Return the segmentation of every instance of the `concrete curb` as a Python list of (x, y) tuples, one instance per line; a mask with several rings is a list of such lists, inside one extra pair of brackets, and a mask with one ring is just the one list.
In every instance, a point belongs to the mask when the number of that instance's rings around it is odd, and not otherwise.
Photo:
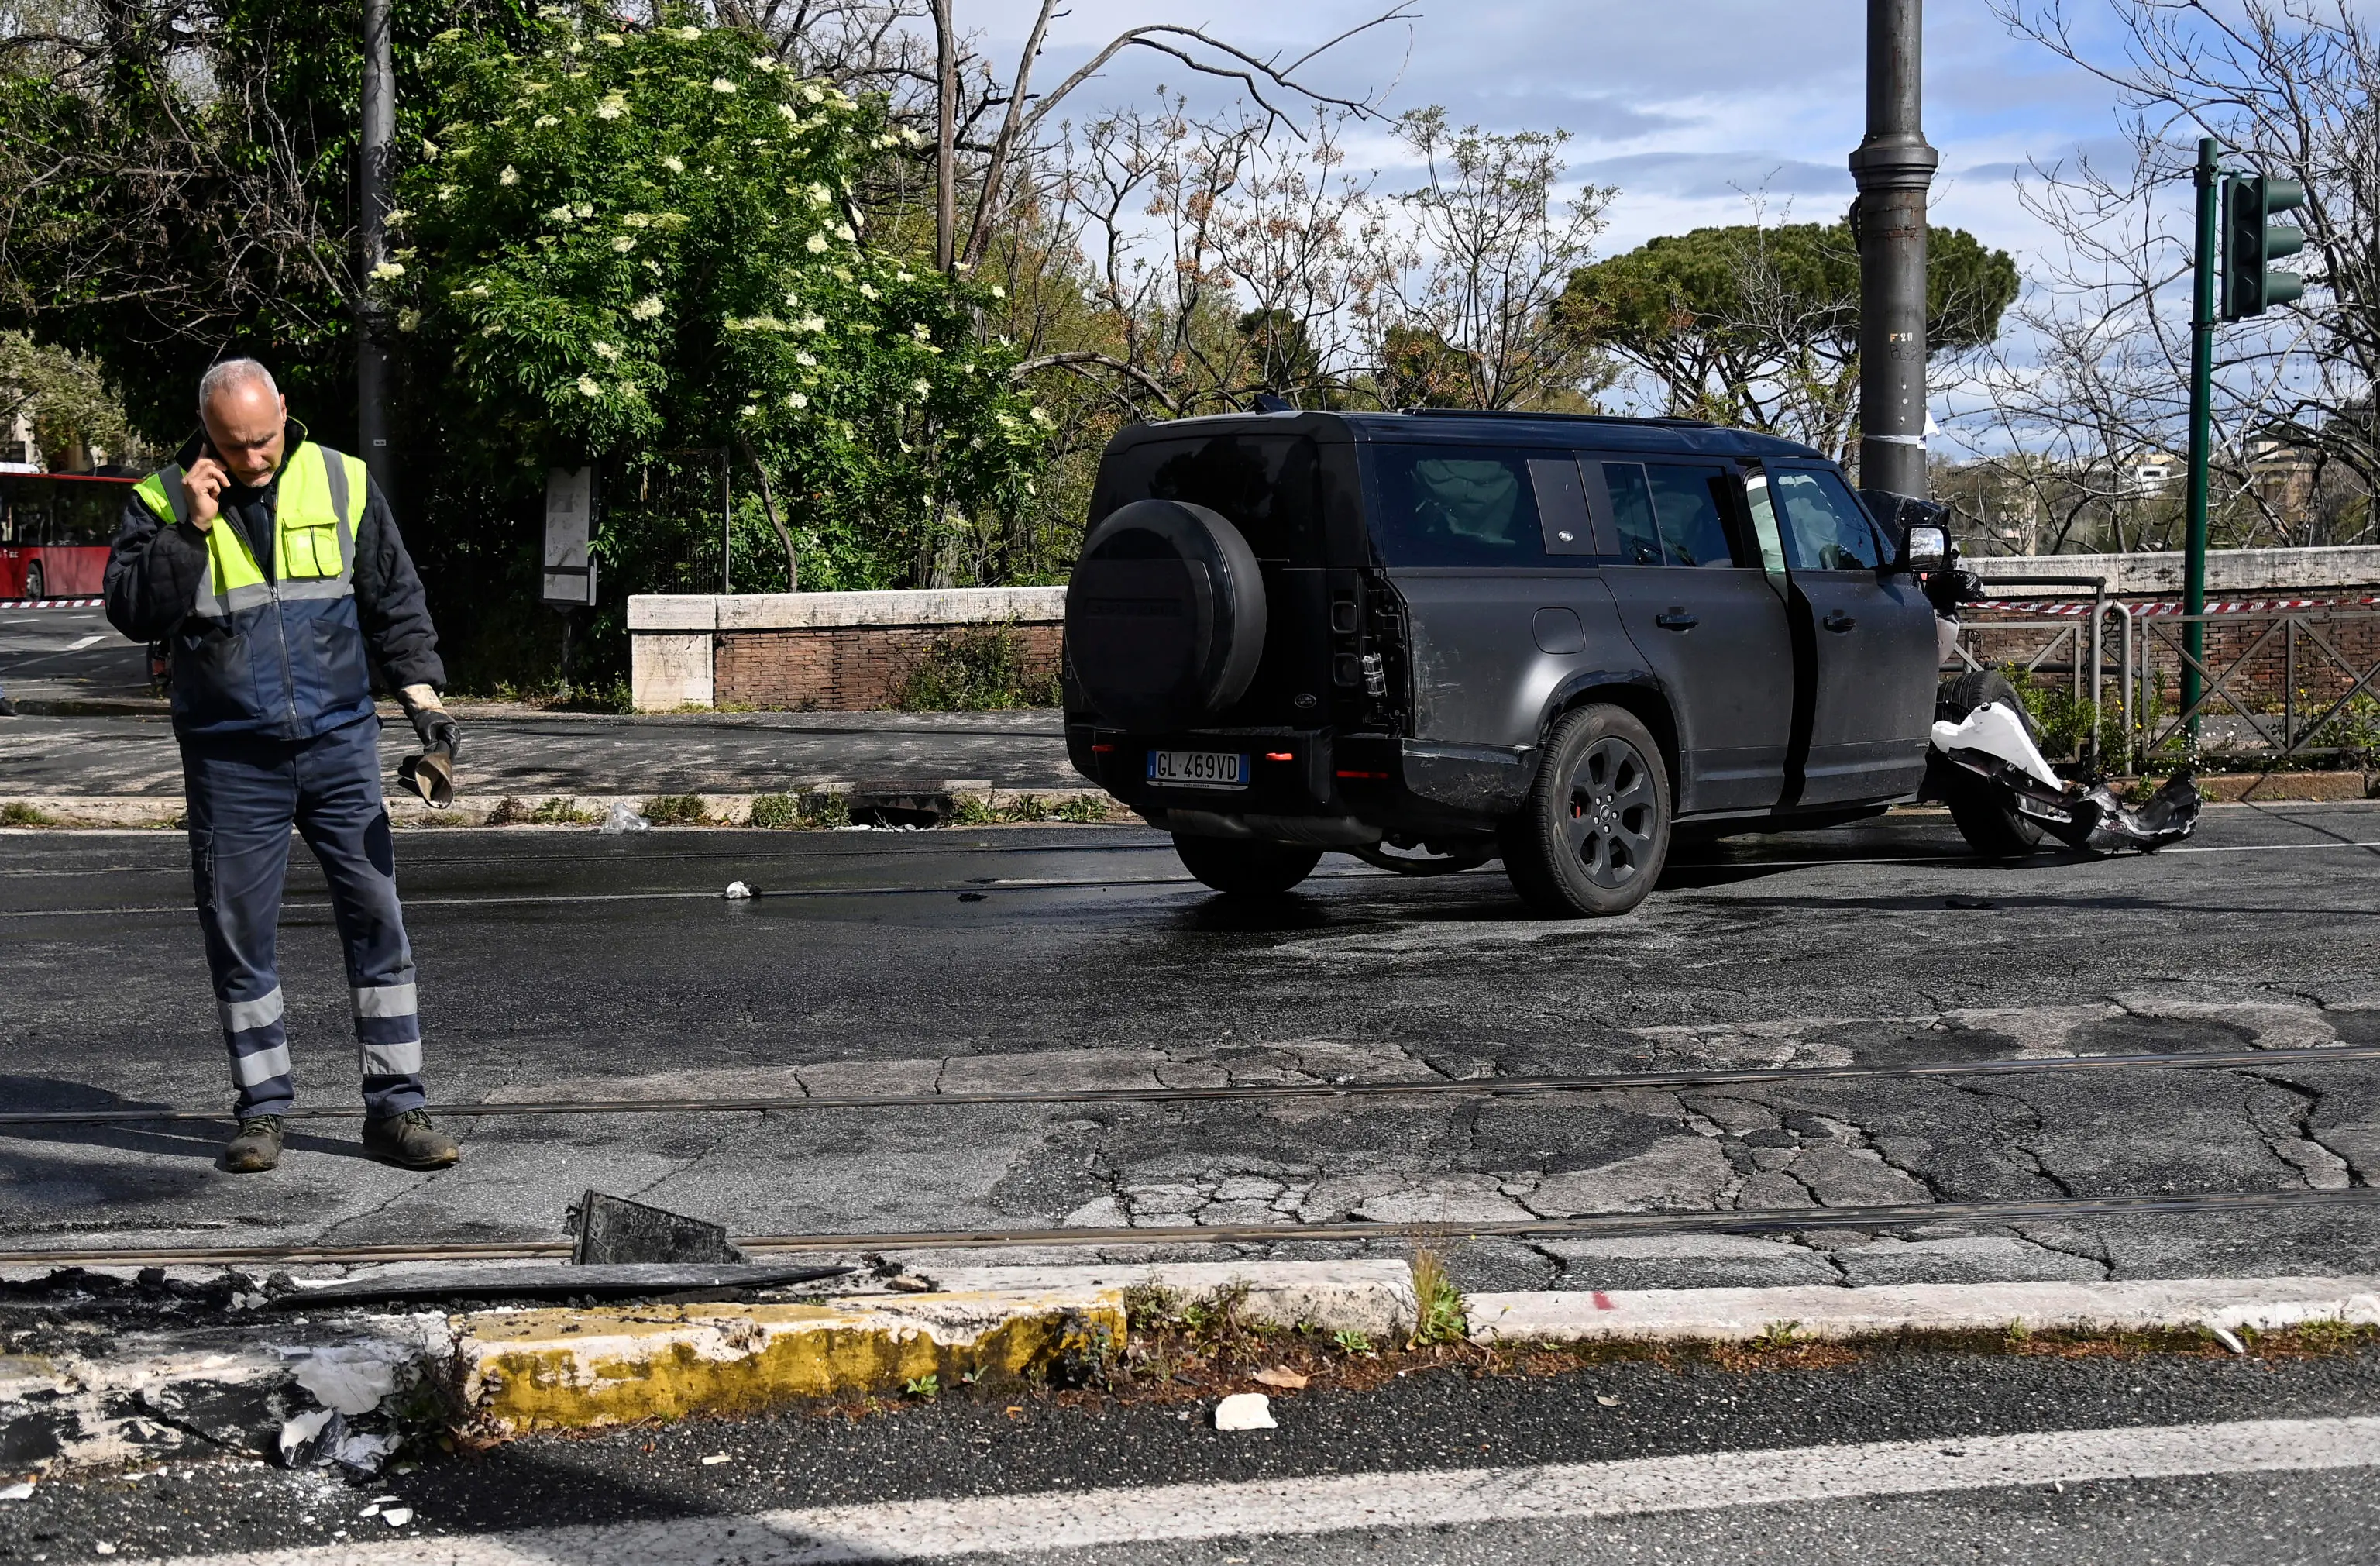
[(1384, 1341), (1411, 1331), (1417, 1315), (1410, 1265), (1399, 1260), (1354, 1260), (1332, 1262), (1167, 1262), (1080, 1266), (943, 1266), (929, 1256), (913, 1261), (911, 1270), (942, 1290), (1159, 1289), (1188, 1302), (1211, 1300), (1236, 1289), (1245, 1289), (1237, 1312), (1243, 1320), (1265, 1327), (1357, 1332)]
[[(646, 802), (667, 791), (601, 795), (539, 793), (457, 795), (447, 808), (436, 809), (391, 787), (385, 795), (391, 820), (399, 828), (485, 828), (508, 798), (531, 813), (542, 808), (561, 819), (509, 821), (501, 825), (592, 830), (617, 802), (640, 812)], [(0, 807), (23, 805), (49, 822), (29, 830), (178, 829), (186, 809), (180, 795), (0, 795)], [(949, 825), (1070, 824), (1048, 813), (1088, 799), (1105, 807), (1107, 820), (1079, 824), (1126, 824), (1138, 820), (1102, 791), (1091, 788), (996, 789), (974, 780), (916, 785), (917, 790), (943, 795), (959, 807), (979, 807), (996, 819), (953, 822)], [(705, 793), (687, 795), (699, 801), (702, 820), (664, 823), (670, 827), (747, 826), (755, 794)], [(850, 795), (873, 787), (846, 779), (804, 784), (801, 793)], [(1044, 819), (1027, 823), (1037, 801)]]
[(645, 1418), (750, 1411), (790, 1400), (893, 1392), (929, 1376), (951, 1387), (966, 1378), (1049, 1375), (1075, 1356), (1090, 1361), (1121, 1350), (1127, 1332), (1122, 1291), (1076, 1287), (1036, 1291), (951, 1293), (834, 1300), (816, 1305), (691, 1305), (512, 1311), (460, 1318), (455, 1324), (454, 1358), (460, 1402), (469, 1417), (496, 1434), (630, 1423)]
[(1895, 1285), (1856, 1288), (1817, 1286), (1641, 1291), (1567, 1291), (1476, 1294), (1466, 1300), (1471, 1341), (1479, 1343), (1613, 1340), (1740, 1342), (1770, 1334), (1789, 1324), (1795, 1336), (1839, 1339), (1880, 1335), (2007, 1330), (2192, 1329), (2198, 1327), (2279, 1329), (2326, 1320), (2380, 1326), (2380, 1278), (2286, 1278)]

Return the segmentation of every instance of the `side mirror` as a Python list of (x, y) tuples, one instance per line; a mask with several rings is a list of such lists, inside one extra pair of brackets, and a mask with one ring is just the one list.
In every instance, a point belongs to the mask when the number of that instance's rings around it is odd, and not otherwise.
[(1905, 528), (1899, 564), (1902, 569), (1920, 574), (1932, 574), (1947, 567), (1949, 557), (1949, 540), (1946, 529), (1938, 525), (1916, 524)]

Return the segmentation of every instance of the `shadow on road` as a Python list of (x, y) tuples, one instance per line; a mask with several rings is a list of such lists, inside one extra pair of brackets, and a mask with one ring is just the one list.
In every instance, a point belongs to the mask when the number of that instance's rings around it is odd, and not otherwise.
[[(17, 1184), (40, 1184), (42, 1177), (29, 1170), (29, 1164), (67, 1168), (56, 1159), (41, 1159), (17, 1151), (9, 1143), (81, 1146), (219, 1165), (222, 1144), (234, 1126), (228, 1111), (219, 1120), (159, 1122), (151, 1126), (137, 1123), (56, 1123), (30, 1125), (0, 1125), (0, 1171)], [(148, 1100), (127, 1099), (93, 1086), (65, 1079), (0, 1074), (0, 1102), (19, 1112), (167, 1111), (176, 1107)], [(364, 1159), (359, 1138), (305, 1133), (297, 1122), (284, 1137), (285, 1147)], [(148, 1197), (158, 1194), (153, 1182), (144, 1177), (128, 1185), (127, 1194)], [(78, 1177), (87, 1181), (100, 1176), (107, 1166), (91, 1165), (79, 1167)]]

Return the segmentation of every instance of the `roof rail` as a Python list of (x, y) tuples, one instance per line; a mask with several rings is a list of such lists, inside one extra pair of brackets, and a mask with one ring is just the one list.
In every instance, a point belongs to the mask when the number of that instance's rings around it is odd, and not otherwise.
[(1565, 412), (1411, 407), (1395, 410), (1402, 415), (1463, 418), (1523, 419), (1675, 428), (1706, 429), (1718, 427), (1708, 420), (1677, 416), (1630, 416)]

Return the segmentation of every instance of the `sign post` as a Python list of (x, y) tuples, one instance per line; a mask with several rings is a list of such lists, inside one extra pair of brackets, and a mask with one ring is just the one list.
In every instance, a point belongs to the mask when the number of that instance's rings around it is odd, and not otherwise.
[(562, 612), (565, 621), (561, 695), (566, 699), (570, 694), (570, 655), (575, 610), (594, 605), (597, 601), (597, 564), (589, 548), (597, 497), (596, 472), (591, 466), (576, 469), (552, 468), (547, 475), (541, 585), (541, 601)]

